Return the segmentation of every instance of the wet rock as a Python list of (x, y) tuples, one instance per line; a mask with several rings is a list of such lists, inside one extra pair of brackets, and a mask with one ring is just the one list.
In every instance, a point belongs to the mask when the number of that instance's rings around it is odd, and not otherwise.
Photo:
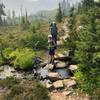
[(71, 65), (70, 64), (69, 69), (73, 71), (78, 69), (78, 66), (76, 65)]
[(65, 79), (70, 77), (70, 71), (68, 69), (64, 68), (60, 69), (54, 69), (54, 71), (58, 73), (60, 78), (61, 79)]
[(64, 62), (60, 62), (56, 64), (56, 68), (64, 68), (68, 65)]
[(71, 87), (76, 86), (76, 84), (77, 84), (75, 80), (69, 79), (65, 79), (64, 81), (63, 79), (64, 86)]
[(52, 70), (54, 67), (54, 65), (52, 64), (48, 64), (44, 67), (48, 69), (48, 70)]
[(64, 86), (62, 80), (60, 80), (53, 83), (54, 88), (59, 89), (59, 88), (63, 88)]
[(51, 81), (55, 81), (59, 79), (59, 74), (54, 72), (50, 72), (48, 73), (48, 77), (49, 77)]

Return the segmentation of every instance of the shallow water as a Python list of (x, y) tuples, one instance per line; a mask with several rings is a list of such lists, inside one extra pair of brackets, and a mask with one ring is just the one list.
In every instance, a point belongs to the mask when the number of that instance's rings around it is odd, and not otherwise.
[(65, 69), (55, 69), (55, 73), (56, 72), (59, 74), (61, 79), (69, 78), (70, 76), (70, 71), (69, 70), (64, 68)]

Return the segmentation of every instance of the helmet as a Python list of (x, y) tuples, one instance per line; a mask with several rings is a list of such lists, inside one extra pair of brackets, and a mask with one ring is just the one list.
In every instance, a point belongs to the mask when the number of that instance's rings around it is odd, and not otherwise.
[(48, 35), (48, 38), (52, 38), (52, 35)]

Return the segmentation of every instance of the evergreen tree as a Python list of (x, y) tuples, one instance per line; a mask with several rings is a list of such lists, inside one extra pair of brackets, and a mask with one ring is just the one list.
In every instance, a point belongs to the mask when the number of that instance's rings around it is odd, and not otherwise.
[(25, 17), (23, 15), (21, 18), (21, 26), (22, 30), (26, 29), (26, 24)]
[(58, 22), (62, 22), (62, 19), (63, 15), (61, 10), (61, 6), (59, 2), (59, 6), (58, 11), (56, 17), (56, 21)]
[[(70, 27), (68, 28), (72, 29), (69, 31), (71, 32), (70, 37), (67, 42), (67, 47), (72, 48), (71, 50), (73, 50), (74, 54), (72, 55), (72, 59), (77, 63), (79, 64), (79, 68), (75, 74), (76, 77), (78, 81), (78, 85), (82, 91), (86, 92), (92, 96), (93, 100), (99, 100), (100, 96), (99, 94), (100, 92), (100, 72), (100, 38), (100, 19), (96, 17), (96, 13), (99, 13), (100, 11), (100, 10), (99, 6), (95, 5), (95, 3), (90, 0), (84, 0), (84, 4), (83, 2), (81, 9), (82, 12), (77, 13), (76, 17), (73, 13), (74, 12), (72, 8), (71, 11), (72, 12), (69, 19), (70, 23)], [(79, 22), (82, 23), (83, 29), (80, 31), (79, 32), (75, 31), (75, 27)], [(74, 21), (77, 19), (78, 19), (78, 22)]]
[(7, 23), (8, 25), (12, 25), (11, 11), (9, 10), (8, 9), (7, 16)]
[(85, 10), (89, 9), (89, 8), (94, 6), (94, 0), (84, 0), (82, 1), (84, 9), (87, 9)]
[(15, 18), (16, 14), (15, 16), (15, 11), (13, 9), (12, 14), (13, 25), (15, 25), (15, 21), (16, 19)]
[(77, 36), (76, 32), (75, 19), (76, 16), (75, 9), (73, 6), (70, 10), (69, 14), (69, 18), (68, 22), (69, 24), (70, 36), (67, 41), (67, 45), (70, 51), (70, 56), (74, 56), (74, 51), (76, 47), (75, 40), (76, 42)]
[(30, 24), (28, 18), (27, 11), (25, 11), (25, 16), (21, 16), (21, 26), (22, 30), (28, 29)]
[(29, 23), (27, 11), (26, 9), (25, 14), (25, 23), (27, 28), (28, 28), (30, 23)]
[(2, 4), (0, 0), (0, 27), (3, 23), (2, 22), (2, 16), (6, 16), (5, 15), (4, 9), (5, 7), (3, 3)]

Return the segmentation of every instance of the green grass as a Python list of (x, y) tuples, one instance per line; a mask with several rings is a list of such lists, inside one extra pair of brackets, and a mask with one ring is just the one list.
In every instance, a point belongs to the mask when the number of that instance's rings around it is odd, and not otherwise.
[(20, 80), (12, 78), (8, 78), (4, 80), (0, 80), (0, 87), (1, 87), (5, 88), (6, 86), (6, 92), (0, 95), (1, 98), (2, 96), (2, 100), (50, 100), (48, 94), (48, 90), (43, 86), (39, 84), (40, 83), (34, 80), (29, 81), (27, 80), (22, 81), (24, 80)]

